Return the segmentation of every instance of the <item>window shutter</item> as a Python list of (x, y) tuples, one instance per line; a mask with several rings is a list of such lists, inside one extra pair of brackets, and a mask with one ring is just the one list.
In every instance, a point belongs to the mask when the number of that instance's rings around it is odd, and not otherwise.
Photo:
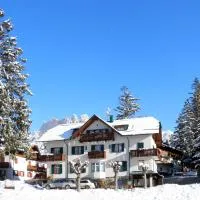
[(95, 151), (95, 145), (92, 145), (91, 148), (92, 151)]
[(122, 153), (124, 150), (124, 143), (120, 144), (122, 145)]
[(59, 167), (59, 174), (62, 174), (62, 163)]
[(84, 154), (84, 146), (81, 146), (81, 154)]
[(60, 150), (60, 154), (63, 154), (63, 148), (61, 146)]
[(104, 149), (104, 145), (101, 145), (101, 150), (103, 153)]
[(112, 152), (115, 152), (115, 144), (112, 144)]
[(75, 155), (75, 147), (72, 147), (72, 155)]
[(51, 174), (54, 174), (54, 165), (52, 165), (51, 168)]
[(127, 171), (127, 161), (123, 161), (123, 171)]
[(83, 168), (81, 171), (81, 173), (86, 173), (86, 168)]
[(54, 148), (51, 148), (51, 153), (54, 153)]

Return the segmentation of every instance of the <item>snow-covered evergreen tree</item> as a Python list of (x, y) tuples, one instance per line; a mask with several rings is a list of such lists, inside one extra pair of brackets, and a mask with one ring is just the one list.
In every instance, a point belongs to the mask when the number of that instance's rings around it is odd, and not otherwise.
[(177, 148), (183, 151), (185, 156), (188, 157), (192, 157), (193, 155), (193, 159), (198, 157), (198, 153), (200, 156), (200, 83), (199, 81), (196, 77), (192, 86), (193, 91), (192, 91), (191, 95), (186, 101), (184, 105), (184, 107), (177, 120), (177, 125), (175, 129), (175, 132), (172, 138), (172, 145)]
[(117, 114), (116, 118), (119, 119), (129, 118), (133, 116), (140, 108), (139, 104), (136, 103), (138, 99), (134, 97), (133, 96), (126, 86), (123, 86), (121, 89), (121, 94), (119, 98), (119, 106), (114, 110), (118, 113)]
[(15, 154), (18, 149), (26, 149), (28, 142), (27, 138), (31, 122), (29, 118), (31, 112), (27, 104), (26, 96), (31, 94), (28, 84), (26, 82), (28, 75), (24, 73), (24, 66), (25, 60), (21, 56), (23, 52), (21, 48), (17, 47), (17, 41), (15, 37), (11, 37), (9, 34), (13, 27), (10, 20), (3, 20), (4, 13), (2, 9), (0, 9), (0, 135), (4, 143), (5, 151), (11, 154)]
[(195, 120), (194, 132), (195, 136), (195, 153), (194, 158), (196, 163), (200, 163), (200, 83), (198, 79), (197, 78), (194, 80), (193, 87), (194, 92), (193, 95), (192, 102), (194, 106)]
[(194, 125), (195, 119), (192, 107), (192, 103), (188, 100), (186, 100), (182, 111), (179, 116), (176, 123), (177, 123), (177, 127), (176, 125), (175, 130), (173, 137), (172, 145), (176, 148), (182, 151), (186, 157), (191, 157), (194, 152), (194, 141), (195, 137), (193, 129)]

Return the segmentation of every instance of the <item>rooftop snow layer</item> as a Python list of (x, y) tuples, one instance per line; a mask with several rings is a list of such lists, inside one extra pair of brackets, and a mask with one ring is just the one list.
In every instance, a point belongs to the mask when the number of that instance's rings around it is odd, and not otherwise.
[(51, 129), (50, 129), (41, 136), (38, 141), (48, 141), (61, 140), (68, 139), (70, 138), (72, 134), (74, 129), (78, 128), (83, 124), (81, 123), (78, 123), (74, 124), (62, 124), (55, 127)]
[(136, 118), (127, 119), (117, 120), (113, 121), (115, 122), (109, 123), (112, 127), (114, 127), (118, 125), (128, 125), (128, 129), (123, 131), (119, 131), (120, 134), (125, 135), (148, 134), (159, 133), (159, 129), (160, 123), (156, 118), (152, 117), (140, 117)]
[[(116, 127), (114, 126), (121, 125), (128, 125), (128, 129), (124, 131), (117, 131), (122, 135), (131, 135), (148, 134), (159, 133), (159, 121), (153, 117), (138, 117), (140, 118), (135, 118), (119, 120), (115, 120), (115, 121), (111, 123), (109, 122), (104, 122), (114, 128)], [(49, 130), (40, 137), (38, 141), (47, 141), (60, 140), (69, 139), (72, 135), (74, 129), (80, 128), (83, 124), (81, 123), (78, 123), (74, 124), (62, 124), (55, 127)]]

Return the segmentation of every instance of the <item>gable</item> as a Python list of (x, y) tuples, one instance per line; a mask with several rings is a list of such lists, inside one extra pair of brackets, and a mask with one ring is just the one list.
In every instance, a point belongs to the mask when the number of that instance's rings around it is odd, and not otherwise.
[(115, 129), (104, 121), (96, 116), (97, 115), (93, 115), (86, 123), (75, 132), (74, 136), (79, 138), (80, 143), (81, 142), (85, 142), (100, 141), (114, 140), (114, 137), (115, 133), (118, 133)]

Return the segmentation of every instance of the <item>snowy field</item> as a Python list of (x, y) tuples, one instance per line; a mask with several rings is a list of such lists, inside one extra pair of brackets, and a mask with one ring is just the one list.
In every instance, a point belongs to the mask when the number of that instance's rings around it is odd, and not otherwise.
[(185, 185), (183, 186), (173, 184), (154, 187), (146, 189), (137, 188), (132, 190), (119, 190), (117, 191), (109, 189), (108, 190), (100, 189), (87, 190), (83, 190), (79, 193), (74, 190), (48, 190), (44, 189), (36, 188), (27, 184), (18, 181), (14, 183), (15, 185), (15, 189), (4, 189), (5, 182), (0, 182), (0, 200), (67, 200), (65, 199), (74, 200), (132, 200), (200, 200), (200, 184)]

